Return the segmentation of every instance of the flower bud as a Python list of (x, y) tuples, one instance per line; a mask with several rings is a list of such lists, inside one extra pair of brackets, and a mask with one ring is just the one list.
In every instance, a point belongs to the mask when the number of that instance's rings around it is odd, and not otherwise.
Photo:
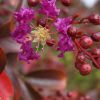
[(91, 65), (86, 63), (85, 63), (83, 64), (82, 64), (79, 70), (81, 75), (87, 75), (91, 73), (92, 69)]
[(68, 31), (67, 31), (70, 36), (75, 37), (77, 33), (77, 28), (72, 26), (68, 28)]
[(92, 46), (93, 44), (93, 39), (92, 41), (91, 37), (87, 36), (83, 36), (80, 40), (80, 45), (84, 48), (86, 49)]
[(34, 7), (38, 5), (39, 4), (39, 0), (27, 0), (28, 4), (30, 7)]
[(53, 46), (55, 44), (55, 40), (53, 39), (49, 40), (47, 40), (46, 43), (48, 46)]
[(96, 25), (100, 25), (100, 15), (98, 14), (93, 14), (88, 17), (88, 18), (90, 22)]
[(92, 36), (91, 36), (93, 40), (97, 42), (100, 41), (100, 32), (96, 32), (98, 33), (93, 33)]
[(70, 6), (72, 4), (72, 0), (61, 0), (62, 4), (65, 6)]
[(37, 25), (40, 25), (44, 27), (46, 26), (46, 21), (41, 19), (37, 21)]
[(84, 62), (85, 61), (85, 57), (83, 53), (78, 53), (76, 60), (77, 58), (77, 62)]

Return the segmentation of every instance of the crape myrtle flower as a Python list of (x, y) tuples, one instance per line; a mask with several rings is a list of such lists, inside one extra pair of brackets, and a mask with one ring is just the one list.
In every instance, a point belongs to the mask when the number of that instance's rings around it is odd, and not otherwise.
[(61, 33), (65, 33), (66, 34), (68, 27), (71, 25), (72, 19), (71, 17), (66, 17), (68, 18), (57, 18), (56, 22), (53, 24), (55, 25), (57, 30)]
[(40, 12), (44, 14), (49, 17), (53, 17), (54, 18), (59, 15), (60, 9), (57, 9), (56, 4), (56, 0), (42, 0), (41, 3), (41, 7)]
[(73, 44), (71, 39), (72, 38), (68, 36), (67, 31), (70, 26), (71, 26), (72, 18), (70, 17), (66, 17), (68, 18), (58, 18), (54, 24), (55, 25), (58, 32), (59, 32), (59, 36), (58, 47), (58, 51), (62, 52), (59, 54), (59, 57), (63, 57), (65, 52), (68, 51), (72, 51), (74, 47), (73, 48)]
[(59, 33), (59, 38), (58, 47), (58, 51), (62, 52), (57, 56), (62, 57), (64, 57), (64, 53), (67, 51), (72, 51), (74, 47), (73, 46), (72, 40), (71, 39), (68, 35), (63, 33)]
[(12, 36), (17, 42), (21, 42), (25, 37), (25, 36), (31, 32), (31, 30), (29, 22), (32, 21), (33, 17), (34, 19), (34, 13), (35, 15), (34, 10), (27, 8), (21, 8), (20, 10), (14, 13), (14, 16), (17, 22), (17, 24), (16, 28), (12, 34)]
[(23, 60), (29, 63), (30, 60), (38, 59), (40, 56), (37, 52), (36, 53), (33, 47), (32, 49), (32, 42), (31, 41), (27, 41), (27, 42), (22, 44), (21, 49), (21, 51), (19, 53), (19, 59), (22, 60)]
[(39, 58), (39, 54), (36, 52), (35, 51), (33, 47), (32, 46), (32, 42), (30, 38), (31, 38), (31, 34), (30, 34), (32, 30), (30, 26), (31, 22), (34, 17), (34, 10), (27, 8), (20, 8), (22, 9), (16, 12), (15, 12), (14, 16), (15, 14), (15, 18), (17, 22), (16, 28), (15, 28), (14, 32), (11, 33), (13, 34), (11, 34), (14, 40), (16, 40), (20, 45), (21, 43), (21, 49), (20, 47), (21, 51), (19, 53), (19, 59), (22, 60), (23, 60), (29, 63), (30, 60), (38, 59)]
[(22, 24), (18, 25), (17, 25), (15, 30), (14, 31), (13, 33), (12, 31), (12, 37), (19, 43), (23, 42), (24, 38), (25, 40), (26, 35), (30, 33), (31, 31), (31, 29), (29, 25), (25, 23)]
[[(24, 60), (28, 62), (31, 60), (38, 59), (40, 57), (38, 53), (37, 54), (39, 46), (42, 45), (44, 47), (45, 43), (46, 45), (46, 40), (51, 39), (50, 34), (48, 29), (39, 25), (40, 26), (37, 26), (33, 31), (30, 26), (31, 26), (32, 19), (34, 18), (34, 11), (32, 9), (26, 8), (21, 8), (21, 10), (19, 10), (19, 11), (15, 13), (15, 17), (17, 22), (17, 25), (15, 30), (12, 34), (12, 36), (17, 42), (21, 44), (21, 50), (19, 54), (19, 56), (20, 60)], [(73, 50), (73, 44), (70, 37), (67, 34), (67, 30), (70, 25), (71, 25), (72, 19), (73, 18), (69, 17), (67, 18), (58, 18), (55, 23), (54, 25), (55, 25), (59, 33), (59, 36), (58, 49), (61, 53), (58, 55), (61, 57), (63, 57), (65, 52), (68, 51)], [(42, 0), (41, 5), (42, 6), (41, 10), (45, 9), (44, 10), (44, 13), (46, 10), (46, 15), (49, 17), (54, 17), (58, 15), (59, 14), (59, 10), (56, 8), (55, 4), (56, 0)], [(38, 49), (35, 51), (35, 50), (32, 46), (32, 44), (36, 43), (35, 44), (37, 43), (37, 46), (34, 48)]]
[(20, 11), (14, 13), (14, 14), (16, 21), (20, 22), (21, 23), (30, 22), (34, 17), (35, 11), (33, 9), (27, 8), (21, 8)]

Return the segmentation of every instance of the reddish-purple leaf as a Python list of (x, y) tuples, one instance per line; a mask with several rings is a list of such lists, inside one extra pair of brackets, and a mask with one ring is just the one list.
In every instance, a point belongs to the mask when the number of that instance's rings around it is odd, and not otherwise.
[(40, 93), (34, 89), (30, 84), (27, 83), (25, 84), (28, 90), (31, 97), (32, 98), (34, 98), (31, 100), (43, 100), (43, 99), (42, 95), (38, 94)]
[(66, 86), (66, 82), (67, 78), (66, 80), (66, 75), (64, 71), (53, 69), (44, 69), (40, 70), (34, 71), (26, 75), (27, 76), (27, 80), (26, 78), (27, 82), (28, 82), (34, 86), (36, 86), (42, 88), (46, 88), (52, 90), (63, 90)]
[(2, 49), (1, 47), (0, 50), (0, 74), (4, 69), (7, 61), (6, 56), (3, 50)]

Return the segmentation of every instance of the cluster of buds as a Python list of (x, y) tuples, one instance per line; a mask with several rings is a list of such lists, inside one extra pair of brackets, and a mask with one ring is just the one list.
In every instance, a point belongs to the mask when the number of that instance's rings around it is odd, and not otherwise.
[[(94, 67), (98, 69), (100, 69), (100, 48), (98, 47), (91, 48), (93, 47), (95, 43), (99, 43), (98, 44), (100, 43), (100, 32), (90, 33), (91, 34), (86, 34), (81, 31), (76, 27), (71, 26), (70, 28), (69, 26), (68, 33), (72, 38), (75, 44), (77, 49), (76, 60), (75, 65), (76, 69), (78, 69), (81, 75), (87, 75), (91, 73), (92, 69), (92, 65), (90, 65), (90, 61), (92, 62)], [(90, 15), (88, 18), (87, 16), (87, 22), (90, 23), (94, 24), (95, 25), (100, 25), (100, 15), (97, 14), (94, 14)], [(79, 24), (84, 24), (84, 20), (86, 20), (84, 17), (83, 19), (82, 19), (78, 22), (76, 23)]]

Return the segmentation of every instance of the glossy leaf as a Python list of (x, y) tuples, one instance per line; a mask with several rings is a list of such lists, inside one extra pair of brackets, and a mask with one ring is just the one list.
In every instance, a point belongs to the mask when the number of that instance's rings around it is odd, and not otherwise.
[(3, 50), (2, 49), (1, 47), (0, 50), (0, 74), (4, 69), (7, 61), (6, 56)]
[(43, 98), (31, 85), (19, 78), (17, 80), (18, 84), (18, 88), (21, 90), (19, 92), (21, 95), (22, 100), (43, 100)]
[(3, 0), (4, 2), (4, 4), (0, 5), (0, 38), (8, 36), (10, 36), (12, 29), (13, 27), (14, 29), (15, 24), (14, 26), (15, 21), (16, 20), (14, 20), (12, 15), (14, 11), (20, 9), (21, 5), (22, 7), (23, 0)]
[(14, 91), (13, 86), (10, 79), (6, 73), (4, 72), (0, 74), (0, 99), (3, 100), (12, 100), (14, 95)]
[(19, 52), (20, 46), (19, 44), (14, 41), (11, 37), (8, 37), (0, 39), (0, 47), (2, 47), (5, 53), (14, 53)]
[(30, 83), (34, 86), (36, 86), (42, 88), (46, 88), (52, 90), (63, 90), (66, 86), (66, 82), (67, 78), (66, 80), (66, 75), (64, 71), (53, 69), (41, 69), (43, 70), (38, 70), (30, 73), (25, 76), (27, 76), (26, 80), (28, 80), (26, 81)]
[(26, 83), (26, 86), (29, 92), (31, 97), (35, 99), (33, 100), (43, 100), (42, 94), (41, 96), (38, 92), (38, 91), (35, 90), (30, 84)]

